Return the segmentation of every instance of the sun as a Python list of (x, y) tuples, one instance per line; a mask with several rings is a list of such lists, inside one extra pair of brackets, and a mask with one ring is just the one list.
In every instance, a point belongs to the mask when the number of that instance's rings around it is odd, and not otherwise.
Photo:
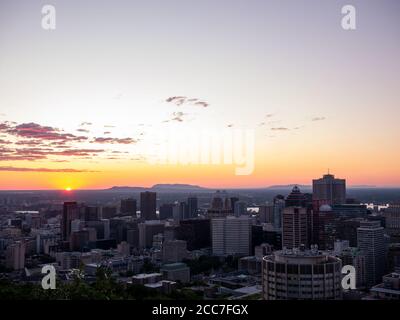
[(72, 188), (71, 187), (67, 187), (66, 186), (65, 191), (69, 191), (67, 192), (72, 191)]

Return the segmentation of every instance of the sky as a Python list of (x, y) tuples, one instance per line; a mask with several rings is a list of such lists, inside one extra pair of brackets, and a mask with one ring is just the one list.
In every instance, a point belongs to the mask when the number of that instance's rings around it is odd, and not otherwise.
[[(396, 0), (217, 0), (130, 0), (42, 1), (0, 0), (0, 189), (94, 189), (115, 186), (150, 186), (157, 183), (188, 183), (211, 187), (259, 187), (291, 183), (308, 184), (328, 171), (341, 178), (346, 178), (349, 185), (400, 186), (399, 146), (400, 92), (400, 2)], [(149, 156), (171, 142), (171, 132), (193, 147), (197, 133), (223, 131), (254, 132), (254, 167), (248, 175), (236, 175), (236, 164), (214, 163), (187, 164), (151, 163)], [(56, 8), (56, 30), (43, 30), (41, 8), (48, 3)], [(356, 30), (343, 30), (341, 8), (348, 3), (356, 8)], [(235, 139), (235, 147), (241, 147)]]

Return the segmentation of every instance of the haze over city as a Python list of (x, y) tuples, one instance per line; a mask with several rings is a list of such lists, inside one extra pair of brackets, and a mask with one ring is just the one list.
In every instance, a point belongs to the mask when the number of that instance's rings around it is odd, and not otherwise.
[[(348, 185), (372, 185), (382, 187), (400, 187), (400, 168), (398, 164), (399, 111), (400, 33), (398, 14), (400, 7), (399, 1), (351, 1), (357, 9), (357, 29), (347, 33), (340, 26), (342, 1), (198, 1), (171, 0), (166, 7), (163, 1), (66, 1), (54, 1), (57, 12), (57, 28), (49, 32), (42, 29), (40, 22), (42, 1), (6, 1), (0, 4), (0, 167), (0, 190), (62, 189), (100, 189), (115, 186), (149, 186), (159, 183), (188, 183), (213, 188), (253, 188), (292, 183), (309, 184), (311, 179), (330, 169), (338, 176), (346, 177)], [(219, 164), (187, 165), (148, 164), (146, 150), (155, 143), (150, 136), (172, 130), (184, 135), (197, 130), (221, 130), (225, 128), (255, 131), (254, 169), (250, 175), (234, 175), (234, 165)]]

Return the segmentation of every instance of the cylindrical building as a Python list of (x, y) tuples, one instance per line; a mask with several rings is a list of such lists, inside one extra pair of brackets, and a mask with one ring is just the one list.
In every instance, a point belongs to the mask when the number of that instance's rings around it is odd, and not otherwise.
[(341, 271), (342, 263), (340, 259), (332, 256), (327, 255), (313, 248), (312, 250), (288, 250), (278, 251), (271, 255), (263, 258), (263, 298), (266, 300), (326, 300), (341, 299), (342, 295), (341, 279), (342, 279)]

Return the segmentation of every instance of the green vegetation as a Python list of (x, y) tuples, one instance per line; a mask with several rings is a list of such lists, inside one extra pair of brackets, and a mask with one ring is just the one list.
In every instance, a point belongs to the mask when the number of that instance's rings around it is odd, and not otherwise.
[(214, 256), (202, 256), (197, 259), (193, 260), (184, 260), (184, 261), (190, 268), (192, 276), (193, 275), (202, 274), (202, 273), (208, 275), (214, 270), (219, 270), (223, 265), (223, 264), (219, 258)]
[(126, 285), (119, 283), (111, 276), (111, 272), (107, 268), (102, 268), (97, 271), (95, 282), (90, 284), (77, 276), (69, 283), (65, 283), (57, 282), (57, 289), (53, 290), (43, 290), (40, 284), (35, 284), (15, 283), (8, 281), (0, 280), (0, 299), (15, 300), (151, 300), (155, 299), (180, 300), (188, 300), (201, 299), (201, 296), (187, 289), (179, 289), (174, 291), (170, 294), (162, 294), (158, 292), (140, 285)]

